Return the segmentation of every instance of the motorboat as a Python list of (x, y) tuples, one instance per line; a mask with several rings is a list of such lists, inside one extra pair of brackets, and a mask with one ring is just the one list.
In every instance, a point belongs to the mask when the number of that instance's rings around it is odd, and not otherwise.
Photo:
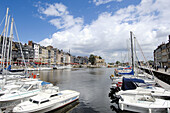
[(134, 69), (133, 71), (132, 67), (128, 66), (129, 67), (123, 67), (115, 69), (114, 73), (115, 71), (115, 75), (134, 75)]
[(13, 108), (13, 112), (16, 113), (20, 113), (37, 112), (35, 113), (42, 112), (47, 112), (52, 110), (57, 109), (66, 105), (75, 101), (79, 99), (79, 97), (80, 93), (76, 91), (70, 90), (59, 91), (59, 88), (56, 86), (52, 86), (54, 87), (51, 87), (47, 89), (43, 90), (37, 95), (32, 97), (27, 101), (21, 103), (17, 105)]
[(39, 67), (39, 70), (52, 70), (54, 68), (48, 67)]
[(170, 101), (168, 100), (160, 99), (147, 95), (138, 95), (134, 96), (130, 95), (121, 95), (121, 99), (119, 99), (119, 108), (124, 111), (124, 110), (136, 112), (145, 113), (167, 113), (165, 112), (169, 113), (170, 103)]
[(66, 68), (64, 69), (69, 69), (74, 68), (70, 65), (68, 65), (64, 67)]
[[(7, 102), (11, 101), (20, 100), (24, 98), (27, 98), (38, 94), (41, 90), (43, 86), (43, 84), (42, 86), (43, 81), (31, 81), (29, 82), (25, 82), (18, 90), (12, 91), (8, 93), (1, 96), (0, 97), (0, 102)], [(51, 83), (49, 86), (52, 85)]]

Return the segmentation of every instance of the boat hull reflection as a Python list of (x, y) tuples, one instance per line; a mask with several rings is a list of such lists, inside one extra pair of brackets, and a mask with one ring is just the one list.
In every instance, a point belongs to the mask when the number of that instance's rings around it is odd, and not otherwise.
[(50, 113), (65, 113), (71, 111), (71, 110), (79, 105), (79, 100), (77, 100), (67, 105), (57, 109), (58, 110), (54, 110), (47, 112)]

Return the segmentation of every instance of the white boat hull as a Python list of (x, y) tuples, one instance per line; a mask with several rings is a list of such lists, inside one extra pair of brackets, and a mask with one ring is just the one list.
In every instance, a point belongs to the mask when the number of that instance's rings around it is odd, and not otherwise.
[[(170, 101), (161, 99), (156, 99), (155, 97), (155, 99), (151, 96), (143, 96), (138, 95), (134, 96), (130, 95), (132, 96), (129, 95), (125, 96), (127, 95), (122, 95), (122, 99), (119, 100), (119, 106), (121, 110), (133, 111), (134, 112), (149, 113), (164, 113), (168, 112), (169, 113), (170, 103)], [(140, 99), (142, 98), (146, 97), (144, 98), (148, 100), (142, 100)]]
[[(65, 92), (68, 92), (68, 90), (64, 90), (66, 91), (61, 91), (62, 95), (63, 94), (65, 93), (66, 95), (60, 96), (58, 96), (58, 98), (53, 100), (53, 99), (48, 102), (44, 104), (34, 104), (30, 105), (32, 104), (28, 101), (24, 103), (22, 103), (16, 106), (13, 110), (14, 113), (32, 113), (34, 112), (39, 113), (46, 112), (50, 111), (55, 110), (62, 107), (67, 105), (79, 99), (79, 95), (80, 93), (73, 92), (67, 95)], [(30, 107), (33, 106), (35, 107)], [(20, 109), (21, 108), (23, 109)]]

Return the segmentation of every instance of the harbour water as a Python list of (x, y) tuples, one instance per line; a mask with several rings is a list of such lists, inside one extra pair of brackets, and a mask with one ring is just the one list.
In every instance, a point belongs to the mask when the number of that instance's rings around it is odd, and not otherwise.
[[(110, 90), (111, 81), (109, 77), (112, 73), (113, 74), (114, 69), (112, 68), (81, 68), (77, 69), (60, 70), (46, 71), (40, 71), (40, 78), (45, 81), (50, 82), (60, 87), (60, 90), (70, 89), (71, 90), (79, 91), (80, 93), (80, 98), (78, 104), (76, 104), (73, 108), (68, 110), (68, 112), (73, 113), (114, 113), (110, 107), (112, 105), (108, 96), (108, 94)], [(60, 108), (60, 111), (52, 111), (52, 113), (57, 113), (63, 111), (65, 112), (67, 111), (63, 109), (68, 109), (66, 108), (62, 108), (62, 110)]]

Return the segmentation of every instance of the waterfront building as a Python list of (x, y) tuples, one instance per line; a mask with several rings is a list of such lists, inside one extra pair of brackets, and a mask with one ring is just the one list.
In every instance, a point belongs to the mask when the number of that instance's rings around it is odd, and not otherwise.
[(169, 36), (169, 42), (167, 43), (163, 43), (157, 47), (154, 51), (154, 65), (157, 66), (162, 67), (166, 66), (170, 67), (170, 34)]
[(73, 57), (73, 63), (79, 64), (79, 58), (74, 56)]
[[(23, 53), (25, 61), (29, 63), (32, 62), (33, 62), (34, 56), (34, 49), (28, 45), (26, 44), (23, 46), (22, 47)], [(22, 59), (22, 56), (21, 57)]]
[(54, 59), (54, 51), (53, 46), (48, 46), (46, 47), (48, 51), (48, 64), (50, 64), (54, 65), (55, 64)]
[(69, 64), (71, 63), (71, 58), (70, 55), (71, 57), (70, 53), (66, 53), (66, 63)]
[(48, 49), (47, 51), (46, 47), (42, 46), (40, 46), (39, 51), (39, 55), (41, 63), (42, 64), (48, 64)]
[(63, 50), (59, 50), (58, 48), (57, 52), (57, 56), (56, 54), (57, 58), (56, 56), (57, 65), (63, 65), (64, 63), (63, 54), (64, 54)]
[(32, 41), (28, 41), (28, 45), (32, 48), (34, 52), (33, 61), (31, 62), (34, 62), (36, 64), (40, 64), (39, 52), (40, 48), (39, 50), (40, 45), (36, 43), (35, 43)]
[(39, 64), (40, 60), (39, 59), (39, 47), (40, 45), (36, 43), (35, 43), (32, 41), (28, 41), (28, 45), (32, 48), (33, 48), (34, 52), (34, 58), (33, 62), (37, 64)]
[(100, 66), (106, 66), (105, 60), (100, 58), (99, 56), (95, 56), (95, 62), (96, 66), (102, 67)]
[(54, 62), (54, 65), (58, 64), (57, 63), (57, 55), (58, 51), (57, 53), (57, 48), (53, 48), (54, 54), (54, 60), (53, 58)]

